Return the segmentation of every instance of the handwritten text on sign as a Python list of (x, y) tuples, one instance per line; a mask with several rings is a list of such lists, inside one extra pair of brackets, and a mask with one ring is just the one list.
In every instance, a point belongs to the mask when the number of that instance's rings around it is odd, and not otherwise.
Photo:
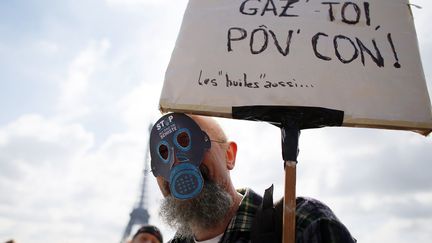
[[(310, 43), (316, 58), (326, 61), (329, 61), (335, 58), (346, 65), (360, 58), (362, 65), (366, 66), (366, 59), (369, 58), (379, 67), (385, 67), (385, 61), (381, 52), (381, 48), (391, 48), (394, 55), (393, 65), (396, 69), (401, 67), (391, 33), (385, 33), (388, 43), (378, 43), (375, 39), (367, 40), (363, 40), (359, 37), (348, 37), (342, 33), (334, 36), (330, 36), (324, 32), (318, 32), (310, 38)], [(301, 29), (287, 29), (287, 33), (277, 33), (265, 25), (261, 25), (254, 29), (246, 29), (240, 26), (234, 26), (228, 29), (227, 34), (227, 52), (236, 52), (236, 45), (248, 45), (251, 54), (256, 55), (263, 53), (273, 45), (282, 56), (289, 56), (291, 45), (295, 45), (296, 35), (302, 35)], [(310, 9), (315, 12), (327, 11), (329, 20), (333, 22), (338, 16), (345, 25), (356, 25), (365, 22), (367, 26), (372, 27), (372, 31), (380, 32), (380, 25), (375, 25), (370, 13), (373, 11), (373, 5), (366, 1), (361, 4), (348, 1), (323, 1), (321, 4), (322, 9)], [(297, 4), (302, 4), (300, 0), (243, 0), (238, 7), (239, 14), (253, 16), (264, 16), (271, 15), (277, 18), (294, 18), (301, 17), (301, 13), (295, 11)], [(319, 48), (320, 44), (329, 45), (330, 42), (334, 49), (334, 54), (329, 53), (325, 53)], [(349, 46), (351, 50), (344, 51), (339, 46)], [(310, 0), (304, 0), (307, 4)], [(336, 6), (342, 6), (337, 9)]]
[(260, 74), (257, 78), (251, 80), (247, 73), (243, 73), (238, 77), (232, 75), (227, 72), (220, 71), (214, 76), (210, 78), (203, 76), (203, 71), (201, 70), (199, 74), (198, 81), (198, 85), (209, 85), (215, 87), (221, 85), (227, 87), (242, 87), (255, 89), (262, 88), (270, 89), (271, 88), (314, 88), (314, 84), (304, 84), (294, 79), (287, 81), (273, 81), (266, 80), (267, 73)]

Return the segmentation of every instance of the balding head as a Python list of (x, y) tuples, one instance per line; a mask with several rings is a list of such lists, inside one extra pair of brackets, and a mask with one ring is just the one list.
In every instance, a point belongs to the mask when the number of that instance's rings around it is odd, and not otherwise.
[(211, 140), (217, 141), (220, 142), (227, 142), (227, 137), (223, 130), (215, 119), (211, 117), (195, 115), (187, 115), (190, 116), (200, 127), (200, 128), (208, 134)]

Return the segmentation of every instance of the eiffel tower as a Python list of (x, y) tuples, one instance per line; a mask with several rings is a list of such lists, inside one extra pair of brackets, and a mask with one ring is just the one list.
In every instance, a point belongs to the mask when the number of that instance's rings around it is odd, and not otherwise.
[[(129, 221), (126, 227), (122, 237), (120, 243), (125, 243), (127, 239), (131, 234), (132, 227), (135, 225), (141, 226), (142, 225), (148, 224), (150, 216), (147, 209), (147, 200), (146, 194), (147, 188), (147, 177), (146, 173), (150, 172), (149, 167), (149, 143), (147, 146), (145, 157), (144, 165), (143, 178), (141, 186), (141, 191), (138, 202), (131, 212)], [(151, 131), (153, 125), (150, 123), (149, 130), (149, 138)]]

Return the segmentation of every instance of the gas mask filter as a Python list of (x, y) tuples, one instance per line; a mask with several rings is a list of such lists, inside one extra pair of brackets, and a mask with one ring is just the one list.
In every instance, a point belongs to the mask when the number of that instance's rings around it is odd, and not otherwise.
[(182, 199), (189, 199), (198, 195), (201, 191), (204, 183), (202, 175), (199, 169), (200, 164), (202, 163), (205, 151), (210, 149), (211, 142), (207, 134), (199, 127), (197, 123), (188, 116), (181, 113), (171, 113), (161, 117), (153, 127), (151, 131), (150, 140), (151, 168), (154, 175), (163, 177), (169, 184), (171, 193), (175, 198)]

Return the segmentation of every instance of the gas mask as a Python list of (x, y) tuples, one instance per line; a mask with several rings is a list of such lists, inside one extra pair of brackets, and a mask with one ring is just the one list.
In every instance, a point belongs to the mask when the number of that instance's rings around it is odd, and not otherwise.
[(151, 131), (150, 140), (151, 168), (154, 175), (163, 177), (169, 184), (171, 193), (175, 198), (182, 199), (189, 199), (198, 195), (202, 190), (204, 181), (201, 173), (199, 167), (203, 160), (205, 151), (209, 150), (211, 146), (211, 142), (207, 134), (199, 127), (197, 123), (188, 116), (181, 113), (171, 113), (161, 117), (153, 127)]

